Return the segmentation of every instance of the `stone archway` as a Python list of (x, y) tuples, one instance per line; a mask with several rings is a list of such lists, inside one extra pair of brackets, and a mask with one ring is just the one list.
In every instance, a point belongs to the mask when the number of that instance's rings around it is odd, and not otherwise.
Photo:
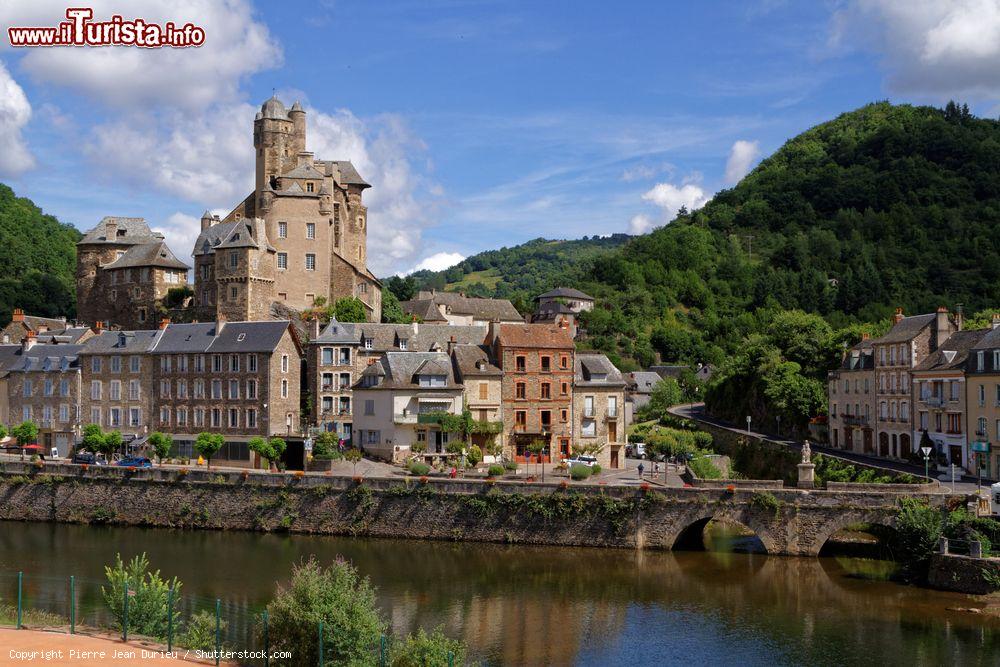
[(912, 453), (911, 442), (911, 436), (908, 434), (902, 434), (900, 437), (900, 450), (899, 454), (900, 458), (906, 458)]
[(806, 542), (800, 542), (800, 554), (807, 556), (818, 556), (826, 543), (834, 534), (854, 524), (865, 524), (877, 526), (892, 531), (896, 530), (895, 516), (885, 511), (847, 511), (817, 526), (811, 533), (811, 538)]
[(762, 521), (758, 512), (750, 509), (743, 505), (728, 506), (718, 507), (713, 511), (707, 511), (685, 519), (682, 523), (682, 527), (667, 538), (664, 543), (670, 550), (703, 549), (703, 532), (708, 523), (713, 520), (738, 524), (753, 532), (760, 541), (767, 553), (771, 554), (783, 552), (772, 536), (771, 523)]
[(889, 434), (883, 431), (879, 433), (878, 440), (879, 446), (878, 451), (878, 455), (883, 456), (883, 457), (888, 456), (889, 448)]

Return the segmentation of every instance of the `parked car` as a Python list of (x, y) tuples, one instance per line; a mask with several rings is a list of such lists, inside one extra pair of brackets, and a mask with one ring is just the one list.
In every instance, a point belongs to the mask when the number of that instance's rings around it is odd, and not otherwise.
[(626, 447), (626, 456), (634, 458), (643, 458), (645, 455), (645, 444), (640, 442), (636, 442), (634, 443), (628, 443)]
[(105, 465), (106, 463), (103, 458), (100, 458), (93, 453), (85, 451), (76, 451), (71, 458), (71, 463), (78, 464)]
[(152, 468), (152, 463), (150, 459), (145, 457), (132, 456), (128, 456), (122, 458), (115, 463), (116, 466), (126, 467), (147, 468)]
[(564, 460), (564, 463), (569, 467), (576, 464), (585, 465), (592, 468), (597, 462), (596, 457), (587, 455), (581, 455), (576, 457)]

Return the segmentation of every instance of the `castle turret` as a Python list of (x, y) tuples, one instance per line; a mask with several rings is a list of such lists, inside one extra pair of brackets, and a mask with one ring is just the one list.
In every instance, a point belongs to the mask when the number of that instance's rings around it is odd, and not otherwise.
[[(298, 150), (294, 129), (294, 124), (284, 106), (276, 97), (272, 97), (263, 104), (254, 122), (254, 144), (256, 151), (256, 171), (255, 188), (258, 198), (269, 183), (285, 171), (294, 167)], [(304, 112), (301, 113), (304, 134)]]
[(306, 113), (297, 100), (288, 113), (288, 117), (293, 123), (291, 152), (294, 156), (306, 150)]

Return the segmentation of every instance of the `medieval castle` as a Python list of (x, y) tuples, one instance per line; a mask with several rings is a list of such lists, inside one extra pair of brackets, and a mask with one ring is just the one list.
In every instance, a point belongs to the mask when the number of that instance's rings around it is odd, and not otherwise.
[[(306, 148), (306, 113), (297, 101), (289, 110), (274, 96), (263, 104), (254, 121), (253, 145), (256, 151), (255, 189), (223, 218), (205, 212), (194, 248), (193, 298), (187, 304), (195, 319), (241, 321), (270, 320), (276, 305), (301, 311), (313, 307), (319, 299), (331, 303), (340, 298), (356, 297), (363, 303), (371, 322), (381, 321), (381, 284), (367, 268), (367, 210), (361, 199), (368, 186), (349, 160), (317, 160)], [(153, 232), (142, 218), (106, 217), (79, 242), (76, 278), (79, 321), (131, 329), (149, 328), (165, 310), (164, 300), (171, 288), (188, 286), (188, 266), (173, 254), (160, 233)]]

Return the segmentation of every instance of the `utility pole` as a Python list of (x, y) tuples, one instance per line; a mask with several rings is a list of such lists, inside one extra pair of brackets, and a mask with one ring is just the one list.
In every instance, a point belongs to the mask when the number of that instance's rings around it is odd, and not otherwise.
[(755, 237), (751, 233), (745, 236), (748, 242), (748, 261), (752, 263), (752, 241)]

